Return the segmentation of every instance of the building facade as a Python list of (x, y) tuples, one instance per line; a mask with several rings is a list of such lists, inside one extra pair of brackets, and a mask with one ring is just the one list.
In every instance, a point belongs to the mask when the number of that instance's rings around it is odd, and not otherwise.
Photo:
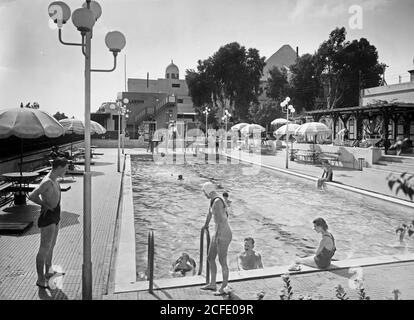
[[(122, 128), (126, 130), (127, 135), (132, 139), (136, 139), (143, 134), (146, 140), (151, 133), (158, 129), (167, 128), (174, 123), (185, 123), (191, 127), (196, 125), (196, 115), (186, 81), (180, 78), (179, 69), (172, 61), (165, 69), (165, 78), (159, 78), (156, 80), (148, 79), (138, 79), (132, 78), (128, 79), (127, 92), (122, 92), (118, 93), (118, 99), (128, 98), (129, 102), (127, 108), (129, 112), (127, 118), (123, 116), (122, 123)], [(109, 132), (118, 130), (118, 112), (110, 109), (110, 102), (103, 104), (98, 112), (92, 115), (92, 119), (95, 119), (107, 128)]]

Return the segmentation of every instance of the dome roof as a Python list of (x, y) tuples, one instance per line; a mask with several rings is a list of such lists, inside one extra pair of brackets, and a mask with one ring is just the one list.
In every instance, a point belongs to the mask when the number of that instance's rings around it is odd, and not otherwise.
[(166, 75), (167, 73), (172, 74), (177, 74), (179, 73), (179, 69), (178, 68), (173, 62), (173, 60), (171, 60), (171, 63), (167, 66), (166, 71)]

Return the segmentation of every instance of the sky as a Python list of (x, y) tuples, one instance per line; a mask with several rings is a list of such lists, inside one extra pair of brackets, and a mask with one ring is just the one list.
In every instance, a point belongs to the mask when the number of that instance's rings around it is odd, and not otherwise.
[[(107, 32), (117, 30), (125, 34), (127, 45), (118, 57), (118, 68), (112, 73), (92, 73), (91, 98), (91, 112), (96, 111), (102, 103), (116, 99), (117, 92), (124, 91), (124, 64), (126, 59), (127, 78), (145, 78), (148, 72), (151, 79), (163, 78), (166, 66), (173, 60), (180, 70), (180, 79), (184, 78), (186, 69), (196, 69), (198, 60), (208, 58), (224, 45), (235, 41), (248, 48), (257, 48), (261, 56), (269, 57), (285, 44), (291, 45), (294, 50), (298, 45), (300, 54), (314, 53), (335, 27), (346, 27), (348, 40), (367, 38), (379, 51), (379, 61), (387, 64), (386, 79), (389, 84), (397, 83), (401, 74), (403, 82), (410, 81), (407, 70), (413, 69), (414, 47), (413, 35), (414, 27), (414, 1), (409, 0), (182, 0), (99, 0), (103, 13), (95, 25), (92, 42), (92, 69), (107, 69), (112, 67), (112, 55), (106, 47), (104, 40)], [(48, 17), (48, 6), (53, 1), (37, 0), (0, 0), (0, 109), (18, 107), (21, 103), (38, 101), (41, 109), (53, 114), (58, 111), (77, 118), (84, 118), (84, 59), (79, 47), (65, 46), (59, 43), (57, 29)], [(69, 20), (63, 27), (63, 40), (69, 42), (80, 42), (80, 34)], [(84, 1), (66, 0), (72, 11), (81, 6)]]

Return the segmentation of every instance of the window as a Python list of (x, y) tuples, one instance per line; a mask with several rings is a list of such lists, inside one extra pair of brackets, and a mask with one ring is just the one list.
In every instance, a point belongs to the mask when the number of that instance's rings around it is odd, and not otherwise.
[(411, 121), (410, 126), (410, 140), (414, 140), (414, 121)]
[(177, 99), (177, 103), (183, 103), (183, 99)]
[(172, 85), (173, 88), (180, 88), (180, 84), (174, 83)]
[(168, 80), (169, 78), (169, 74), (167, 72), (166, 77)]
[(144, 100), (131, 99), (130, 102), (130, 103), (141, 104), (139, 103), (144, 103)]

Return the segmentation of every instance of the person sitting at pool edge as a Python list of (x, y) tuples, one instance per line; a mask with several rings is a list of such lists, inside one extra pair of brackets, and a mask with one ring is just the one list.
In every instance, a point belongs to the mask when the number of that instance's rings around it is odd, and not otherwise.
[(318, 218), (313, 221), (314, 229), (317, 233), (321, 233), (322, 237), (319, 247), (316, 252), (314, 256), (302, 258), (295, 259), (295, 263), (288, 268), (289, 271), (301, 271), (301, 264), (316, 268), (324, 269), (329, 267), (331, 263), (331, 260), (335, 253), (336, 249), (334, 237), (328, 231), (328, 226), (326, 222), (323, 218)]
[(261, 255), (253, 250), (254, 246), (254, 239), (252, 237), (248, 237), (244, 239), (244, 252), (240, 253), (238, 257), (238, 269), (241, 270), (249, 270), (263, 268), (262, 260), (261, 259)]
[(324, 161), (323, 164), (323, 173), (320, 179), (318, 179), (317, 185), (318, 189), (321, 189), (325, 181), (326, 182), (332, 182), (333, 178), (333, 171), (331, 166), (329, 162), (328, 161)]
[(183, 277), (186, 273), (191, 271), (194, 276), (196, 272), (196, 263), (193, 258), (192, 258), (186, 253), (182, 253), (182, 255), (177, 259), (173, 265), (173, 272), (180, 272)]

